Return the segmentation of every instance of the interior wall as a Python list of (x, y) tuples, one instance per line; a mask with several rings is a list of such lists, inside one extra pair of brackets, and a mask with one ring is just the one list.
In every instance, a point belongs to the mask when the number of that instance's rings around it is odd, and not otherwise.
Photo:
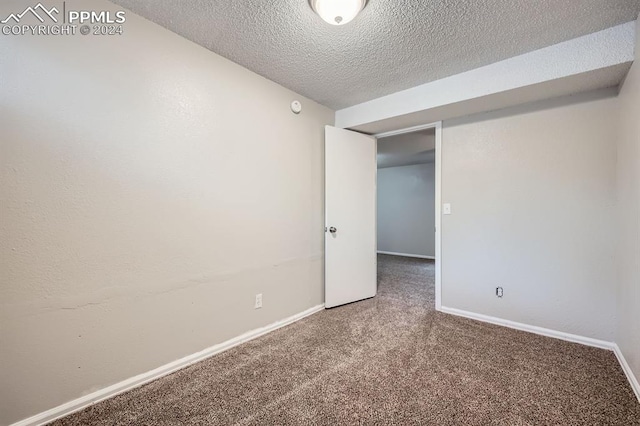
[(435, 163), (422, 164), (378, 169), (377, 182), (377, 231), (378, 251), (433, 257), (435, 256)]
[(636, 51), (636, 60), (623, 84), (619, 95), (621, 120), (618, 142), (617, 182), (618, 196), (617, 220), (618, 226), (618, 303), (617, 308), (618, 316), (616, 341), (636, 378), (640, 381), (640, 119), (640, 25), (636, 25), (637, 36)]
[[(451, 203), (453, 213), (442, 217), (442, 302), (444, 306), (612, 342), (615, 336), (616, 286), (612, 279), (615, 275), (615, 216), (617, 101), (612, 92), (600, 92), (554, 100), (443, 123), (442, 184), (442, 203)], [(495, 297), (496, 286), (504, 287), (504, 298)]]
[[(323, 125), (333, 123), (335, 113), (129, 12), (122, 36), (0, 36), (0, 183), (0, 424), (9, 424), (322, 303), (323, 295)], [(120, 10), (108, 1), (66, 0), (67, 10)], [(6, 1), (0, 5), (1, 17), (24, 8), (24, 2)], [(294, 98), (302, 101), (303, 113), (295, 116), (288, 107)], [(253, 310), (256, 293), (263, 293), (264, 308)]]

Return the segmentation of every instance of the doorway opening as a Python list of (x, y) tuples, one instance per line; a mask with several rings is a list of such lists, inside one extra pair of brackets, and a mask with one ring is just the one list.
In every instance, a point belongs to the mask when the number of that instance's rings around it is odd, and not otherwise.
[(377, 236), (378, 282), (380, 286), (405, 285), (407, 290), (426, 294), (429, 304), (439, 310), (441, 305), (440, 268), (440, 180), (441, 128), (439, 124), (423, 126), (375, 135), (377, 139), (377, 178), (376, 199), (377, 209), (376, 222)]
[[(349, 130), (326, 126), (325, 131), (325, 308), (331, 308), (375, 297), (378, 291), (377, 278), (378, 251), (392, 251), (396, 255), (421, 255), (425, 257), (436, 257), (431, 262), (431, 280), (433, 297), (429, 298), (429, 305), (441, 310), (441, 282), (440, 191), (441, 123), (426, 125), (374, 135), (368, 135)], [(377, 150), (378, 141), (383, 148), (391, 138), (410, 139), (412, 133), (425, 136), (431, 145), (414, 148), (414, 153), (423, 159), (412, 161), (424, 163), (426, 158), (431, 160), (432, 178), (431, 200), (428, 205), (432, 214), (424, 212), (424, 230), (425, 251), (416, 249), (394, 249), (378, 248), (377, 233)], [(404, 294), (406, 301), (412, 303), (410, 294)], [(394, 299), (391, 293), (387, 299)], [(418, 220), (421, 214), (415, 213)], [(410, 230), (404, 234), (409, 237)]]

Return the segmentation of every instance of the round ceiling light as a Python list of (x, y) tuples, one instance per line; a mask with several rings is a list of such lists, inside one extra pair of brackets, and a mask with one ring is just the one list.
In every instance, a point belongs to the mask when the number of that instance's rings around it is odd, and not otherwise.
[(368, 0), (309, 0), (312, 8), (323, 20), (332, 25), (344, 25), (353, 20), (365, 6)]

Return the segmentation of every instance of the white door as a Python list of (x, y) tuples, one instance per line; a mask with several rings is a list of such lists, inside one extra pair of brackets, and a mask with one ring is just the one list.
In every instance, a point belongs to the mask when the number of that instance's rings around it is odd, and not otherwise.
[(325, 130), (325, 274), (325, 306), (329, 308), (376, 296), (377, 286), (376, 227), (376, 139), (370, 136), (326, 125)]

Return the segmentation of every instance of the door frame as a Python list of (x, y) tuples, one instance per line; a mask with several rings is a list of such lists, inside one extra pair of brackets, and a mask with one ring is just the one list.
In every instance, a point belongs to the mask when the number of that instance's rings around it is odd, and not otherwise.
[(394, 136), (433, 128), (435, 131), (435, 258), (435, 309), (441, 312), (442, 303), (441, 299), (442, 291), (442, 222), (441, 214), (442, 198), (442, 121), (396, 130), (378, 133), (371, 135), (377, 139), (385, 137)]

